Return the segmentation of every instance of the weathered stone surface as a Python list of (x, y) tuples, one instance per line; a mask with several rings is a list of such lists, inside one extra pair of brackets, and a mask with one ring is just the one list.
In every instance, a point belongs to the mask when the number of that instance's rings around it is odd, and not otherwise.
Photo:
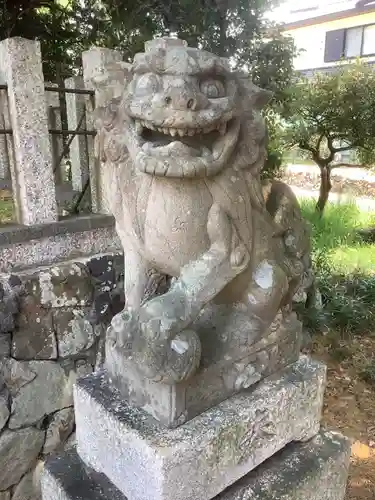
[(2, 491), (4, 492), (0, 492), (0, 500), (10, 500), (11, 496), (9, 491)]
[(200, 415), (177, 429), (168, 429), (158, 423), (144, 412), (128, 405), (117, 391), (113, 390), (101, 373), (78, 380), (75, 392), (76, 428), (78, 453), (84, 461), (98, 472), (103, 472), (115, 486), (131, 500), (175, 500), (212, 498), (292, 441), (309, 439), (319, 431), (325, 379), (325, 366), (303, 357), (280, 375), (262, 381), (254, 390), (238, 394)]
[(7, 84), (9, 111), (13, 133), (13, 144), (15, 167), (11, 172), (14, 191), (17, 198), (18, 223), (28, 225), (45, 223), (57, 220), (57, 212), (52, 157), (49, 138), (41, 54), (40, 47), (40, 42), (13, 36), (2, 41), (0, 45), (0, 57), (2, 74)]
[(13, 334), (12, 345), (12, 356), (17, 359), (24, 360), (31, 360), (35, 359), (48, 360), (57, 358), (57, 348), (56, 339), (53, 327), (52, 313), (41, 306), (36, 296), (28, 295), (21, 300), (21, 311), (17, 319), (18, 327)]
[(106, 287), (110, 289), (114, 287), (116, 283), (116, 271), (114, 265), (114, 259), (117, 257), (114, 255), (104, 255), (90, 259), (87, 264), (90, 273), (94, 280), (94, 282), (97, 286)]
[(19, 280), (15, 276), (11, 275), (4, 279), (4, 278), (0, 280), (0, 334), (11, 332), (15, 329), (15, 315), (19, 312), (20, 304), (20, 298), (24, 291)]
[[(69, 368), (65, 367), (65, 369), (68, 374), (68, 386), (72, 388), (79, 378), (91, 374), (93, 371), (93, 367), (88, 361), (84, 360), (78, 360), (73, 363), (75, 364), (69, 363)], [(71, 390), (70, 404), (65, 406), (73, 406), (73, 395)]]
[(76, 448), (76, 434), (74, 431), (66, 441), (63, 446), (64, 450), (68, 450), (74, 448)]
[(11, 335), (9, 334), (0, 334), (0, 360), (2, 360), (5, 358), (9, 357), (11, 352)]
[(80, 309), (72, 308), (70, 309), (61, 309), (54, 311), (53, 315), (54, 319), (54, 324), (56, 331), (58, 342), (58, 347), (59, 355), (61, 358), (74, 356), (86, 350), (92, 346), (96, 338), (96, 333), (93, 326), (87, 318), (88, 314), (88, 309)]
[[(23, 269), (29, 266), (36, 266), (55, 265), (62, 260), (68, 259), (87, 258), (91, 255), (112, 252), (121, 251), (121, 245), (110, 217), (101, 215), (91, 215), (83, 218), (62, 221), (56, 224), (33, 227), (13, 230), (1, 235), (7, 240), (6, 244), (0, 245), (0, 272), (7, 272), (11, 266)], [(80, 232), (74, 226), (84, 226)], [(22, 244), (13, 240), (17, 239), (22, 240)]]
[(40, 500), (41, 496), (41, 475), (45, 464), (41, 461), (39, 461), (36, 467), (30, 472), (24, 476), (14, 490), (12, 500)]
[(87, 267), (81, 262), (70, 262), (52, 267), (47, 271), (41, 271), (39, 275), (39, 279), (42, 305), (56, 308), (80, 306), (86, 306), (91, 304), (93, 291)]
[[(246, 476), (217, 496), (215, 500), (344, 500), (350, 453), (350, 446), (347, 440), (337, 433), (322, 432), (306, 444), (296, 443), (290, 444), (283, 450), (270, 459), (266, 461)], [(50, 500), (86, 500), (86, 491), (92, 492), (92, 498), (96, 500), (127, 500), (122, 494), (102, 476), (98, 475), (89, 476), (83, 463), (75, 451), (71, 450), (63, 455), (47, 462), (42, 481), (44, 498)]]
[(71, 408), (66, 408), (60, 411), (56, 412), (53, 416), (51, 421), (47, 429), (45, 442), (43, 450), (43, 454), (46, 455), (59, 450), (63, 445), (69, 436), (72, 434), (74, 426), (74, 410), (71, 406)]
[(14, 431), (4, 431), (0, 437), (0, 490), (6, 490), (11, 486), (19, 482), (22, 476), (33, 466), (40, 451), (43, 445), (45, 433), (34, 428), (27, 428)]
[(331, 432), (322, 432), (306, 444), (291, 444), (218, 496), (216, 500), (344, 500), (351, 451), (350, 442), (340, 434)]
[(89, 491), (90, 500), (127, 500), (125, 496), (114, 486), (108, 480), (103, 474), (98, 474), (93, 471), (88, 475), (84, 465), (74, 449), (72, 449), (47, 461), (42, 477), (41, 485), (43, 499), (48, 500), (87, 500)]
[(26, 362), (21, 362), (10, 358), (5, 360), (1, 366), (2, 374), (4, 380), (13, 397), (17, 394), (20, 389), (35, 379), (37, 375), (36, 371), (32, 367), (30, 363)]
[[(90, 315), (90, 321), (94, 324), (102, 323), (108, 325), (115, 314), (118, 314), (124, 308), (125, 300), (123, 286), (123, 268), (124, 264), (122, 256), (112, 254), (110, 255), (105, 255), (91, 259), (87, 264), (90, 271), (95, 288), (94, 298)], [(122, 264), (122, 276), (118, 264), (119, 256)]]
[(35, 374), (35, 378), (21, 387), (17, 393), (13, 396), (11, 411), (11, 417), (8, 425), (12, 429), (16, 429), (23, 426), (35, 424), (46, 415), (71, 405), (72, 386), (62, 367), (58, 363), (50, 361), (31, 361), (29, 362), (23, 362), (25, 368)]
[(93, 367), (88, 361), (84, 360), (77, 360), (75, 364), (75, 369), (77, 377), (78, 378), (83, 377), (93, 372)]
[[(57, 347), (56, 338), (53, 330), (41, 324), (40, 328), (33, 328), (17, 330), (13, 336), (12, 347), (12, 356), (19, 360), (31, 360), (35, 359), (40, 360), (53, 360), (57, 359)], [(46, 323), (50, 323), (51, 319), (46, 317)]]
[(238, 330), (231, 335), (223, 333), (221, 326), (226, 324), (225, 312), (220, 314), (220, 308), (215, 308), (215, 320), (210, 319), (209, 326), (215, 321), (215, 328), (205, 328), (204, 321), (196, 322), (193, 329), (199, 333), (202, 347), (201, 363), (197, 373), (183, 384), (171, 384), (156, 383), (142, 376), (132, 361), (124, 359), (122, 349), (116, 347), (109, 339), (106, 344), (105, 366), (111, 380), (123, 395), (124, 399), (141, 408), (169, 427), (177, 427), (209, 408), (218, 404), (242, 389), (247, 388), (264, 378), (298, 360), (301, 344), (301, 324), (295, 320), (275, 322), (274, 327), (268, 336), (251, 347), (244, 342), (248, 332), (238, 324)]
[(0, 432), (4, 427), (8, 419), (10, 414), (9, 407), (9, 398), (7, 390), (2, 390), (2, 392), (0, 387)]

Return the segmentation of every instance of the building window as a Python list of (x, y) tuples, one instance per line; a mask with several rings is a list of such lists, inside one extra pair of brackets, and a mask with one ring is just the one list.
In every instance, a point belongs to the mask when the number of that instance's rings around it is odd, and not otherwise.
[(361, 55), (362, 48), (363, 28), (361, 27), (351, 28), (346, 30), (345, 37), (345, 57), (349, 58), (353, 57), (357, 57)]
[(332, 62), (340, 60), (342, 57), (351, 58), (371, 55), (375, 54), (375, 25), (368, 25), (366, 26), (362, 26), (339, 30), (330, 31), (326, 33), (326, 41), (324, 62)]
[(363, 31), (363, 36), (362, 55), (364, 56), (372, 54), (375, 54), (375, 25), (369, 25), (371, 26), (366, 26)]

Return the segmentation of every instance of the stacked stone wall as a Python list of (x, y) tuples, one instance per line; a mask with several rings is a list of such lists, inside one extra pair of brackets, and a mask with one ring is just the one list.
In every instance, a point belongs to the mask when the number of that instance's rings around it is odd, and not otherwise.
[(123, 257), (120, 253), (102, 255), (55, 264), (48, 267), (32, 268), (0, 276), (0, 500), (36, 500), (40, 498), (39, 478), (45, 459), (49, 456), (74, 443), (74, 417), (72, 387), (77, 377), (92, 372), (101, 365), (104, 352), (104, 337), (107, 325), (114, 314), (123, 308)]

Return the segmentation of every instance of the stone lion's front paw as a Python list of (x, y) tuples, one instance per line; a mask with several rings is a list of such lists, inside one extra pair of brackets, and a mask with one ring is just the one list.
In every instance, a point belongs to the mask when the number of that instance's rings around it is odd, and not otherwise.
[(146, 303), (141, 307), (139, 317), (143, 334), (149, 341), (166, 341), (178, 333), (183, 327), (184, 310), (182, 310), (183, 306), (182, 302), (175, 295), (169, 294), (165, 294), (155, 298)]

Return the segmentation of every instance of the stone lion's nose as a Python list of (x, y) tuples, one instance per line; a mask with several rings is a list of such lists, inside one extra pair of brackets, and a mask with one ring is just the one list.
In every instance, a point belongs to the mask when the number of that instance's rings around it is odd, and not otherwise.
[(199, 109), (199, 99), (191, 92), (186, 92), (176, 89), (170, 92), (165, 98), (165, 104), (171, 107), (175, 110), (182, 111), (187, 110), (191, 110), (195, 111)]

